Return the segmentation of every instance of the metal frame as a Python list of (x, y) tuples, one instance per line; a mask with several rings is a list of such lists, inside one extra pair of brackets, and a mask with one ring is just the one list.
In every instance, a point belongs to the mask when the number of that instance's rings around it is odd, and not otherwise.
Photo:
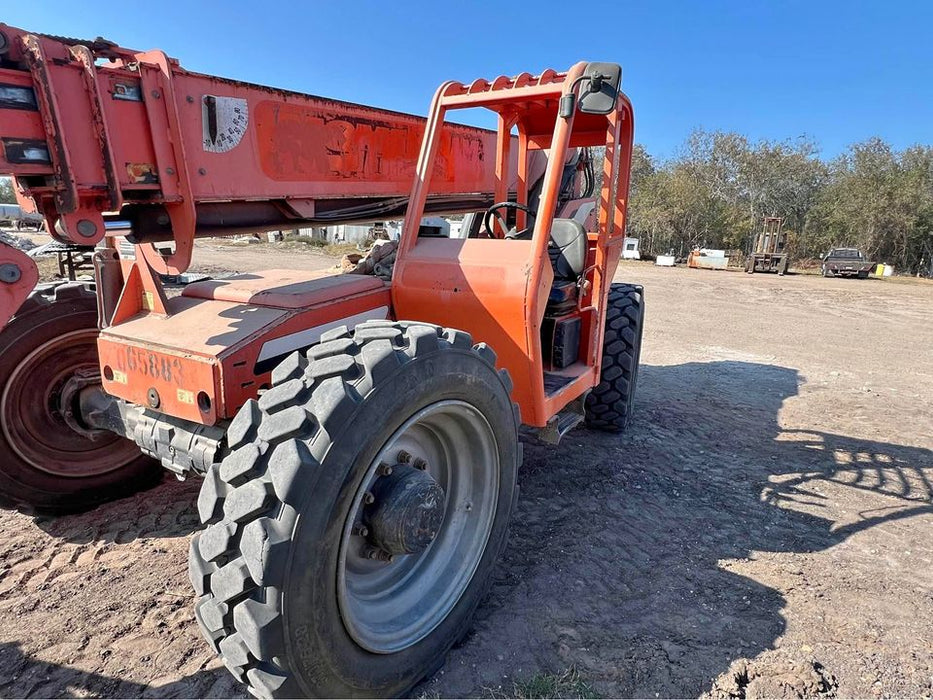
[[(549, 70), (535, 77), (527, 73), (511, 78), (501, 76), (492, 81), (477, 80), (469, 85), (448, 81), (438, 89), (429, 113), (426, 136), (418, 162), (409, 211), (401, 239), (392, 290), (395, 316), (459, 327), (495, 348), (499, 364), (509, 370), (514, 382), (513, 398), (521, 407), (523, 423), (544, 428), (557, 413), (598, 383), (608, 289), (620, 257), (624, 234), (634, 125), (631, 102), (620, 92), (614, 112), (602, 117), (576, 111), (569, 117), (558, 116), (561, 98), (575, 91), (588, 64), (579, 62), (564, 74)], [(418, 239), (417, 229), (418, 216), (433, 186), (431, 171), (449, 110), (483, 106), (498, 113), (496, 201), (506, 200), (512, 127), (516, 127), (518, 145), (517, 182), (527, 183), (528, 153), (548, 148), (548, 163), (531, 241)], [(562, 169), (569, 147), (602, 146), (606, 148), (597, 232), (592, 233), (579, 313), (584, 326), (579, 362), (560, 372), (566, 380), (556, 392), (546, 392), (540, 333), (548, 292), (554, 279), (546, 254)], [(527, 203), (526, 187), (518, 187), (516, 202)]]

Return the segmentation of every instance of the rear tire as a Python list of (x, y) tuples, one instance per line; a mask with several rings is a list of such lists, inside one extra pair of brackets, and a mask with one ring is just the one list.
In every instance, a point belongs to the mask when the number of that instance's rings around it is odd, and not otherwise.
[(632, 417), (637, 380), (644, 321), (644, 294), (642, 286), (613, 283), (610, 288), (608, 298), (600, 382), (590, 393), (586, 401), (586, 422), (589, 427), (612, 432), (621, 432), (626, 428)]
[(68, 412), (74, 407), (63, 399), (68, 385), (80, 371), (96, 373), (98, 365), (96, 296), (85, 284), (71, 282), (38, 285), (0, 334), (0, 506), (31, 512), (59, 513), (80, 511), (154, 485), (163, 477), (160, 464), (141, 454), (137, 446), (122, 437), (101, 431), (78, 432)]
[[(496, 372), (494, 353), (482, 343), (474, 347), (468, 333), (428, 325), (380, 321), (331, 331), (305, 354), (293, 353), (273, 373), (271, 390), (242, 408), (228, 429), (229, 454), (208, 472), (197, 504), (205, 529), (192, 539), (189, 574), (199, 599), (195, 611), (200, 627), (229, 670), (259, 697), (398, 696), (441, 666), (449, 648), (467, 633), (474, 611), (488, 587), (493, 566), (505, 542), (507, 526), (517, 492), (515, 479), (521, 451), (517, 436), (518, 411), (510, 399), (511, 384), (505, 371)], [(436, 536), (424, 549), (411, 554), (395, 552), (390, 563), (371, 556), (381, 525), (371, 509), (394, 501), (385, 495), (393, 474), (411, 476), (413, 465), (445, 488), (443, 519), (431, 526)]]

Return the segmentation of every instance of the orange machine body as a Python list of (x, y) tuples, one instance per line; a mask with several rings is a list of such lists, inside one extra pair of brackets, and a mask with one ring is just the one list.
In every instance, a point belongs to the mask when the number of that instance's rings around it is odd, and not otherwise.
[[(633, 115), (629, 99), (619, 92), (615, 109), (606, 116), (587, 114), (575, 110), (568, 116), (559, 115), (560, 100), (571, 92), (588, 65), (580, 62), (566, 73), (547, 71), (538, 76), (501, 77), (491, 82), (479, 80), (467, 86), (452, 82), (440, 87), (433, 102), (410, 205), (417, 212), (435, 186), (430, 167), (440, 147), (446, 112), (462, 108), (483, 107), (498, 113), (499, 125), (496, 170), (499, 177), (495, 200), (507, 199), (512, 129), (518, 130), (518, 183), (526, 182), (530, 152), (547, 149), (548, 161), (531, 240), (466, 239), (458, 240), (418, 238), (416, 218), (406, 219), (392, 289), (395, 314), (400, 318), (413, 318), (463, 329), (495, 348), (501, 365), (510, 371), (514, 384), (513, 398), (520, 406), (523, 423), (543, 428), (558, 412), (598, 383), (608, 289), (618, 263), (624, 235), (633, 131)], [(553, 276), (546, 249), (557, 206), (556, 195), (565, 153), (572, 147), (605, 146), (597, 228), (589, 236), (589, 249), (576, 312), (581, 321), (582, 333), (577, 361), (557, 372), (545, 371), (540, 332)], [(518, 187), (517, 202), (528, 202), (528, 190)]]
[[(45, 216), (52, 234), (72, 243), (93, 245), (105, 237), (104, 213), (119, 212), (133, 223), (135, 236), (147, 242), (139, 250), (156, 272), (178, 274), (189, 267), (194, 237), (388, 218), (403, 213), (426, 123), (422, 117), (194, 73), (160, 51), (139, 52), (98, 39), (87, 42), (35, 34), (0, 23), (0, 173), (12, 175)], [(494, 174), (488, 165), (497, 144), (493, 131), (460, 126), (449, 130), (434, 166), (437, 198), (427, 207), (452, 211), (483, 203), (481, 194), (493, 191)], [(174, 250), (168, 255), (153, 249), (152, 242), (171, 240)]]
[(221, 280), (199, 282), (189, 285), (180, 296), (165, 300), (164, 313), (138, 312), (102, 331), (98, 341), (105, 391), (120, 398), (195, 422), (211, 424), (230, 417), (251, 397), (268, 385), (272, 369), (293, 350), (315, 344), (326, 330), (342, 325), (353, 326), (363, 321), (389, 318), (391, 301), (388, 285), (377, 278), (360, 275), (330, 275), (289, 270), (273, 270)]
[[(633, 131), (632, 107), (620, 91), (609, 114), (563, 113), (561, 101), (574, 94), (588, 64), (580, 62), (568, 71), (442, 85), (427, 119), (190, 73), (160, 51), (137, 52), (105, 42), (82, 42), (31, 34), (0, 24), (7, 48), (0, 55), (0, 85), (31, 91), (21, 104), (0, 104), (0, 172), (14, 174), (21, 193), (32, 198), (62, 240), (94, 244), (104, 238), (106, 212), (131, 221), (136, 261), (120, 261), (109, 236), (97, 260), (101, 330), (99, 345), (102, 380), (107, 393), (169, 415), (207, 425), (222, 423), (268, 382), (272, 367), (292, 350), (310, 346), (328, 329), (376, 318), (430, 322), (465, 330), (497, 351), (499, 365), (510, 371), (523, 422), (540, 427), (598, 383), (607, 295), (623, 242)], [(388, 218), (407, 213), (391, 284), (367, 276), (271, 271), (191, 285), (179, 296), (167, 298), (158, 275), (184, 271), (190, 263), (194, 237)], [(574, 315), (581, 325), (577, 360), (557, 371), (547, 371), (542, 356), (541, 326), (553, 277), (546, 250), (565, 164), (573, 148), (605, 146), (595, 230), (589, 231), (589, 248)], [(468, 212), (510, 199), (527, 205), (534, 171), (546, 161), (531, 240), (418, 237), (418, 226), (425, 212)], [(496, 113), (499, 129), (490, 131), (446, 123), (447, 112), (476, 106)]]

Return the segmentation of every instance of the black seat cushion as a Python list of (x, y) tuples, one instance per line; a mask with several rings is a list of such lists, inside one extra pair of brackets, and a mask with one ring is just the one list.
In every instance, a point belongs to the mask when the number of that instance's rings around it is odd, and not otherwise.
[(580, 222), (570, 219), (555, 218), (551, 228), (548, 252), (554, 272), (555, 280), (577, 280), (584, 270), (587, 252), (587, 234)]
[(577, 304), (578, 290), (576, 282), (571, 280), (555, 280), (551, 288), (548, 298), (545, 315), (548, 316), (560, 316), (571, 312), (576, 308)]
[(577, 286), (575, 282), (568, 280), (555, 281), (550, 291), (548, 299), (548, 304), (561, 304), (570, 301), (575, 301), (577, 296)]

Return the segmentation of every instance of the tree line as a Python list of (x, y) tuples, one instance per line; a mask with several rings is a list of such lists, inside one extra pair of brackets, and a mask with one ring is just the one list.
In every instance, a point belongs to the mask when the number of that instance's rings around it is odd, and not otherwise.
[(860, 247), (871, 259), (893, 265), (900, 272), (933, 274), (933, 147), (916, 145), (899, 151), (877, 137), (853, 145), (834, 160), (822, 160), (818, 144), (805, 137), (790, 140), (753, 142), (738, 133), (698, 130), (691, 134), (675, 156), (667, 160), (654, 158), (640, 145), (634, 149), (627, 235), (640, 238), (639, 248), (650, 256), (672, 252), (683, 257), (695, 246), (748, 252), (753, 235), (761, 229), (763, 216), (783, 216), (791, 260), (816, 258), (833, 246)]

